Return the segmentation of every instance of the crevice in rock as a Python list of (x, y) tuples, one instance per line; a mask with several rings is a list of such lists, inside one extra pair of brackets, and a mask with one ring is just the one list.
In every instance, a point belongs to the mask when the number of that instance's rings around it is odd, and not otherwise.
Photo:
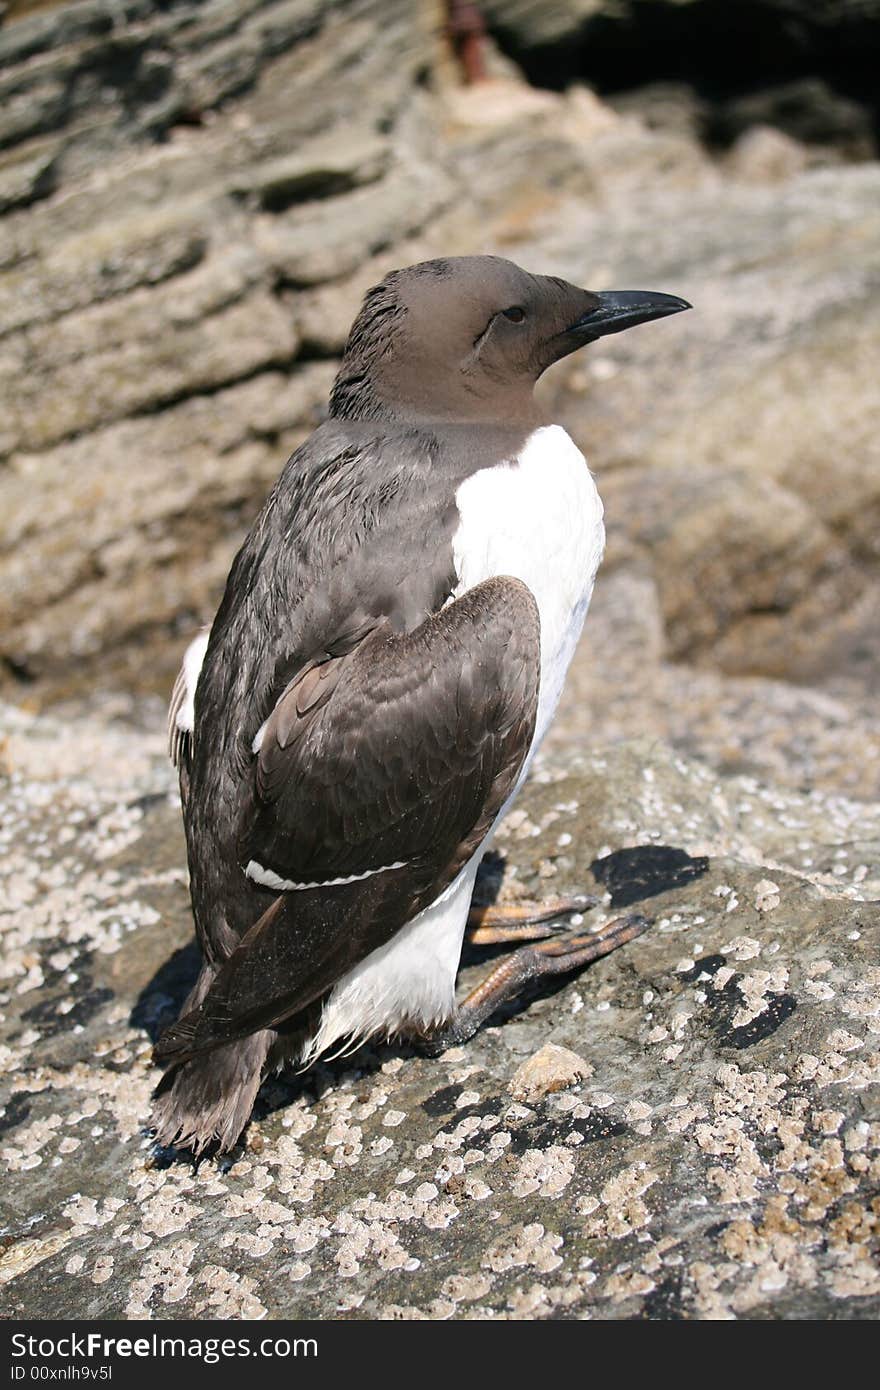
[(516, 6), (512, 12), (498, 0), (487, 0), (484, 6), (491, 33), (503, 52), (517, 63), (534, 86), (557, 90), (583, 80), (605, 98), (639, 109), (649, 124), (690, 126), (710, 148), (724, 150), (753, 125), (770, 125), (807, 144), (830, 146), (847, 158), (875, 158), (880, 137), (880, 102), (876, 78), (880, 49), (880, 26), (864, 4), (812, 8), (786, 0), (749, 0), (734, 6), (722, 0), (692, 0), (688, 3), (636, 0), (597, 7), (598, 13), (583, 18), (572, 5), (570, 19), (551, 28), (539, 15), (539, 5)]
[[(281, 372), (290, 377), (295, 374), (295, 368), (309, 360), (298, 351), (293, 356), (285, 355), (267, 359), (239, 376), (219, 382), (198, 386), (183, 386), (178, 390), (156, 398), (141, 406), (133, 408), (113, 421), (102, 422), (97, 428), (104, 428), (106, 424), (119, 423), (125, 420), (144, 419), (163, 414), (169, 409), (195, 399), (210, 399), (236, 387), (241, 386), (267, 373)], [(45, 452), (49, 452), (61, 443), (90, 434), (94, 430), (85, 430), (47, 446)], [(250, 437), (264, 438), (261, 434), (255, 434)]]
[(23, 685), (33, 684), (37, 678), (37, 674), (20, 658), (14, 658), (4, 653), (0, 655), (0, 669), (4, 670), (16, 682)]

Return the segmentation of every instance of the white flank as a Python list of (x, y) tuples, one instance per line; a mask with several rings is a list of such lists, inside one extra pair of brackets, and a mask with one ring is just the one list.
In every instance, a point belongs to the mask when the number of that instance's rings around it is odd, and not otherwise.
[(280, 891), (303, 890), (347, 884), (365, 879), (377, 874), (404, 867), (404, 860), (349, 876), (313, 882), (296, 882), (282, 878), (272, 870), (264, 867), (254, 860), (250, 860), (245, 871), (246, 876), (261, 885)]
[(210, 629), (206, 628), (191, 642), (185, 653), (181, 672), (185, 686), (183, 699), (176, 713), (175, 722), (176, 727), (183, 732), (193, 734), (195, 713), (194, 708), (195, 693), (209, 639)]
[(304, 1066), (342, 1041), (346, 1051), (377, 1032), (391, 1036), (408, 1025), (425, 1032), (442, 1025), (454, 1012), (456, 979), (464, 930), (479, 862), (483, 847), (435, 902), (402, 928), (390, 941), (367, 956), (336, 983), (324, 1007), (317, 1032), (305, 1046), (300, 1060)]
[[(459, 597), (487, 578), (503, 575), (517, 577), (529, 587), (538, 604), (541, 633), (541, 676), (536, 731), (516, 787), (495, 823), (508, 809), (553, 718), (584, 621), (604, 547), (603, 507), (584, 457), (561, 426), (548, 426), (533, 432), (517, 461), (481, 470), (459, 486), (456, 499), (461, 520), (453, 542)], [(441, 1026), (454, 1014), (456, 976), (477, 867), (493, 836), (495, 825), (455, 882), (427, 909), (338, 981), (326, 1002), (317, 1033), (303, 1050), (304, 1065), (343, 1039), (352, 1045), (376, 1033), (393, 1034), (410, 1025), (421, 1031)]]

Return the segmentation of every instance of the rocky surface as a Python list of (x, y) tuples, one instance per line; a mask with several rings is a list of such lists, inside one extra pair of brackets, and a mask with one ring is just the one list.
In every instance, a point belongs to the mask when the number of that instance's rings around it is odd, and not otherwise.
[[(780, 96), (741, 110), (720, 154), (707, 151), (705, 98), (677, 76), (610, 104), (582, 86), (539, 92), (490, 50), (491, 82), (463, 89), (442, 33), (440, 3), (308, 0), (84, 0), (25, 13), (14, 3), (0, 28), (0, 678), (4, 692), (0, 827), (5, 1087), (0, 1153), (12, 1174), (0, 1203), (0, 1276), (5, 1311), (28, 1316), (863, 1318), (878, 1314), (880, 738), (875, 692), (880, 669), (880, 389), (880, 166), (843, 139), (817, 141), (779, 116)], [(489, 250), (596, 287), (643, 284), (688, 296), (694, 313), (602, 342), (550, 375), (542, 398), (590, 456), (606, 505), (609, 552), (545, 759), (504, 827), (482, 891), (510, 896), (606, 891), (595, 921), (618, 910), (650, 912), (654, 928), (620, 953), (502, 1017), (465, 1048), (430, 1061), (391, 1045), (267, 1085), (246, 1141), (227, 1168), (150, 1155), (151, 1040), (180, 1003), (195, 968), (179, 811), (162, 743), (163, 704), (185, 641), (213, 613), (233, 552), (287, 454), (319, 421), (348, 327), (363, 291), (390, 267), (428, 255)], [(511, 23), (605, 24), (611, 6), (506, 5)], [(874, 10), (844, 3), (821, 8), (840, 45)], [(510, 37), (485, 5), (500, 41), (534, 72), (545, 39)], [(710, 3), (657, 4), (625, 11), (710, 14)], [(462, 986), (486, 970), (486, 956), (468, 959)], [(786, 109), (820, 109), (803, 94)]]
[[(610, 896), (594, 919), (637, 908), (655, 919), (648, 934), (578, 977), (498, 1018), (471, 1043), (432, 1061), (390, 1045), (266, 1085), (246, 1141), (225, 1166), (152, 1156), (143, 1130), (156, 1073), (149, 1064), (150, 1040), (178, 1003), (194, 968), (178, 812), (159, 737), (112, 722), (66, 723), (6, 711), (7, 790), (0, 829), (8, 933), (3, 977), (5, 1104), (0, 1151), (9, 1175), (3, 1195), (1, 1276), (7, 1315), (87, 1317), (624, 1318), (868, 1318), (880, 1312), (878, 1180), (880, 1169), (880, 978), (876, 952), (880, 885), (880, 804), (765, 785), (748, 776), (722, 776), (652, 740), (545, 758), (500, 835), (483, 891), (511, 896), (596, 888)], [(467, 962), (465, 985), (487, 969), (485, 956)]]

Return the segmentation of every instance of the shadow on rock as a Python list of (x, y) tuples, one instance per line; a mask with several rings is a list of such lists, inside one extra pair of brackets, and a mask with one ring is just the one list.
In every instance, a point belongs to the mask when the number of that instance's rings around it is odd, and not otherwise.
[(164, 1029), (177, 1018), (187, 996), (193, 987), (200, 968), (201, 958), (198, 943), (194, 940), (186, 946), (178, 949), (141, 990), (130, 1014), (129, 1022), (131, 1026), (144, 1030), (154, 1045)]

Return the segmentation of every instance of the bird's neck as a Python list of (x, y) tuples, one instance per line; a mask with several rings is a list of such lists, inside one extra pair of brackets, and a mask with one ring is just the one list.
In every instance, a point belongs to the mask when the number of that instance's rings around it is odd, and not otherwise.
[(413, 370), (398, 363), (384, 370), (376, 363), (369, 367), (344, 361), (331, 392), (329, 414), (332, 419), (353, 422), (369, 422), (429, 429), (434, 426), (461, 425), (473, 426), (506, 424), (535, 428), (547, 423), (535, 399), (532, 384), (524, 380), (484, 382), (478, 387), (466, 378), (454, 375), (439, 381), (436, 373)]
[(395, 400), (393, 405), (386, 402), (379, 393), (365, 395), (356, 402), (337, 401), (331, 405), (330, 416), (342, 422), (380, 424), (385, 423), (391, 428), (417, 429), (429, 433), (438, 433), (450, 428), (473, 429), (515, 429), (519, 432), (529, 432), (550, 422), (541, 410), (531, 393), (511, 392), (510, 397), (494, 397), (490, 400), (462, 399), (446, 401), (432, 397), (419, 400)]

